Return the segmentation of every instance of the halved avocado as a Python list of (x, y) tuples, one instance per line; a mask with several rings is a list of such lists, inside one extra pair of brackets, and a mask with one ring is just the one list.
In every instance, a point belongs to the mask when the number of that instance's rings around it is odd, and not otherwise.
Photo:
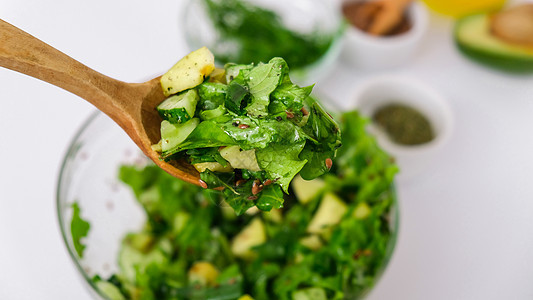
[(455, 31), (455, 40), (458, 47), (464, 54), (473, 59), (488, 66), (502, 70), (519, 73), (529, 73), (533, 72), (533, 48), (516, 45), (506, 42), (494, 36), (490, 30), (490, 15), (485, 14), (469, 16), (459, 20), (456, 24)]

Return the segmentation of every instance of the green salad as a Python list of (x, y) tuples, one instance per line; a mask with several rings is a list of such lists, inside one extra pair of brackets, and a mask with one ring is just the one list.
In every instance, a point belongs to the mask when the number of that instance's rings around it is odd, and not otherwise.
[(213, 54), (205, 47), (188, 54), (161, 77), (161, 85), (167, 98), (157, 108), (163, 120), (161, 124), (161, 141), (152, 148), (161, 153), (161, 158), (167, 160), (188, 160), (201, 174), (200, 185), (206, 188), (223, 188), (226, 201), (239, 216), (253, 205), (264, 211), (281, 208), (291, 180), (299, 173), (304, 179), (311, 180), (329, 171), (337, 149), (341, 144), (339, 127), (310, 94), (313, 86), (301, 88), (290, 81), (288, 64), (281, 58), (274, 58), (265, 63), (244, 65), (228, 64), (222, 69), (215, 68)]
[(297, 176), (292, 183), (283, 208), (273, 208), (267, 213), (253, 207), (240, 216), (236, 215), (235, 209), (228, 205), (225, 192), (203, 188), (177, 180), (151, 164), (142, 168), (135, 166), (122, 166), (119, 173), (120, 179), (129, 186), (146, 213), (147, 220), (143, 229), (127, 235), (123, 240), (118, 258), (119, 272), (108, 278), (93, 277), (94, 285), (111, 300), (133, 299), (154, 300), (176, 299), (241, 300), (303, 300), (356, 299), (373, 286), (389, 255), (393, 244), (395, 193), (393, 183), (397, 168), (392, 159), (378, 147), (374, 138), (365, 133), (365, 121), (356, 111), (341, 114), (343, 134), (343, 142), (330, 172), (309, 182)]
[(215, 30), (218, 34), (217, 39), (213, 44), (212, 49), (216, 56), (218, 61), (225, 63), (230, 62), (244, 63), (245, 64), (258, 61), (266, 61), (272, 57), (283, 57), (292, 68), (299, 69), (315, 63), (322, 58), (331, 46), (335, 38), (335, 34), (328, 35), (310, 34), (304, 34), (288, 29), (281, 20), (280, 16), (273, 11), (252, 5), (248, 2), (239, 0), (201, 0), (205, 6), (206, 10)]

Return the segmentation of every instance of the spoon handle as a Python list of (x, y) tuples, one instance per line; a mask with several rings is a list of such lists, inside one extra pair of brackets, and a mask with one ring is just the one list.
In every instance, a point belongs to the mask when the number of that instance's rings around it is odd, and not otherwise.
[(115, 100), (127, 84), (123, 82), (110, 78), (91, 69), (54, 48), (16, 27), (0, 19), (0, 66), (34, 77), (60, 87), (81, 97), (88, 101), (105, 113), (111, 116), (118, 110), (123, 110), (124, 103)]

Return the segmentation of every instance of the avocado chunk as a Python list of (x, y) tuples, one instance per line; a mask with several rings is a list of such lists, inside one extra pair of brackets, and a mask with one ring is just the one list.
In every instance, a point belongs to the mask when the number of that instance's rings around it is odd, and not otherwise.
[(252, 250), (253, 247), (263, 244), (266, 240), (266, 236), (265, 229), (264, 225), (260, 217), (256, 217), (233, 239), (231, 247), (232, 253), (236, 256), (245, 259), (250, 259), (254, 257), (254, 254)]
[(300, 244), (312, 250), (316, 250), (320, 249), (323, 245), (321, 239), (316, 235), (311, 235), (300, 239)]
[(293, 178), (292, 187), (298, 201), (304, 205), (308, 203), (312, 200), (319, 195), (322, 190), (326, 185), (324, 180), (317, 178), (309, 181), (305, 180), (299, 175)]
[(518, 73), (528, 73), (533, 72), (533, 48), (509, 43), (493, 35), (490, 29), (490, 16), (486, 14), (481, 14), (465, 17), (457, 22), (455, 28), (455, 42), (462, 53), (474, 60), (490, 67), (506, 71)]
[(195, 262), (191, 267), (188, 272), (188, 276), (189, 282), (199, 284), (202, 286), (212, 286), (215, 284), (216, 280), (220, 273), (216, 267), (212, 264), (208, 262)]
[(353, 215), (354, 218), (360, 220), (365, 219), (369, 216), (371, 212), (371, 208), (370, 207), (367, 203), (363, 202), (360, 202), (355, 208), (352, 215)]
[(179, 61), (168, 71), (161, 77), (160, 82), (165, 96), (169, 96), (177, 93), (197, 86), (203, 82), (205, 78), (211, 74), (215, 69), (214, 56), (206, 47), (203, 47), (190, 53)]
[(324, 195), (324, 196), (315, 214), (309, 224), (307, 228), (307, 232), (313, 234), (325, 234), (329, 231), (329, 227), (333, 226), (339, 223), (347, 210), (347, 205), (336, 195), (332, 193), (328, 193)]

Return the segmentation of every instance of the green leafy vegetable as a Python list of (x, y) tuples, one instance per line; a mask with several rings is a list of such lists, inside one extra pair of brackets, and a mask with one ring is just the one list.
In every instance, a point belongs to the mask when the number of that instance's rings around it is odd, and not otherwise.
[(72, 239), (75, 250), (79, 257), (82, 258), (86, 245), (82, 243), (82, 239), (86, 237), (90, 229), (90, 223), (85, 220), (81, 217), (81, 211), (78, 203), (76, 202), (72, 203), (73, 214), (71, 222), (71, 227), (70, 225), (71, 231)]

